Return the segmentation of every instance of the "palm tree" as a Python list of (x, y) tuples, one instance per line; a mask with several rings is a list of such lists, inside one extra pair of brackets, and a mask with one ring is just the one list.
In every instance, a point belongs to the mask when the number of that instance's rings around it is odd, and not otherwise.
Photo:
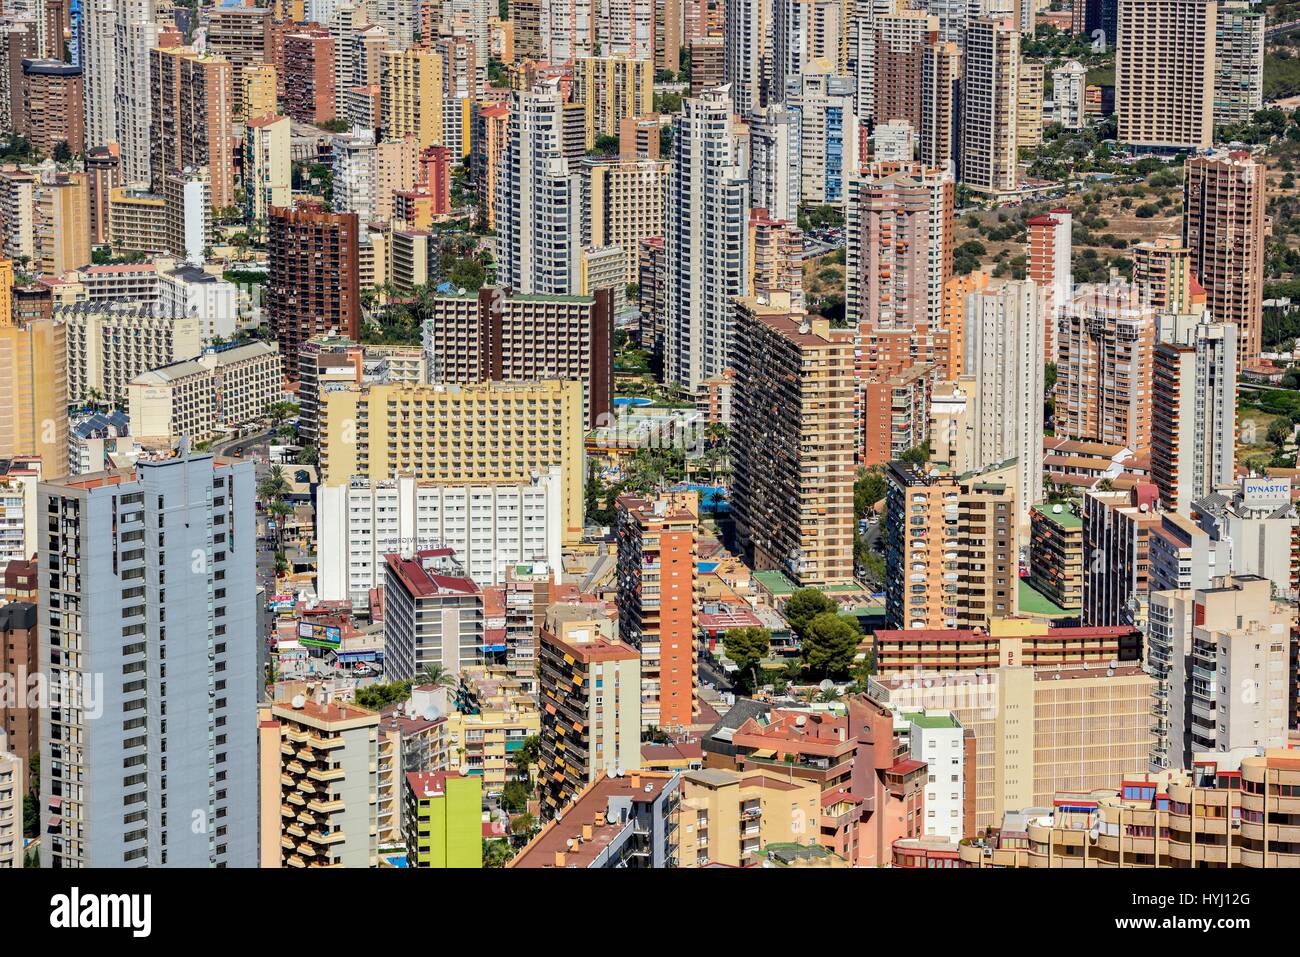
[(283, 546), (285, 518), (293, 512), (293, 507), (282, 498), (274, 498), (267, 507), (267, 512), (276, 519), (276, 538), (278, 546)]
[(279, 465), (273, 465), (267, 472), (258, 486), (257, 491), (258, 496), (266, 500), (278, 500), (291, 491), (291, 487), (285, 476), (283, 468)]
[(416, 676), (416, 685), (431, 685), (436, 688), (443, 687), (449, 688), (454, 687), (459, 683), (457, 677), (454, 673), (437, 663), (429, 663)]

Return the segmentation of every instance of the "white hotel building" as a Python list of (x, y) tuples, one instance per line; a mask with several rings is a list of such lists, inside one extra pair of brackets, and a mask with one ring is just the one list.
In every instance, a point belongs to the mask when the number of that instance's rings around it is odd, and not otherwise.
[(384, 555), (443, 546), (452, 548), (470, 576), (480, 587), (503, 584), (509, 565), (542, 562), (561, 568), (563, 520), (561, 469), (553, 466), (530, 482), (452, 483), (417, 480), (411, 477), (374, 481), (358, 477), (346, 485), (322, 485), (319, 490), (317, 512), (318, 573), (317, 590), (320, 599), (365, 602), (369, 590), (383, 583)]

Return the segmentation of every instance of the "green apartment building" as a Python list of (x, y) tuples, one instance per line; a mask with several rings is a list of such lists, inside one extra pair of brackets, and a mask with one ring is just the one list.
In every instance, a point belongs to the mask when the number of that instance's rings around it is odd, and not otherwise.
[(404, 824), (409, 866), (420, 868), (482, 868), (482, 785), (479, 777), (446, 772), (422, 772), (406, 774)]

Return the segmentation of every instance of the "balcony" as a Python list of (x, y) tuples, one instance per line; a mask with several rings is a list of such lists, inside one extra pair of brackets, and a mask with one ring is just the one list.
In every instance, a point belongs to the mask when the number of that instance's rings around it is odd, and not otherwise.
[(340, 780), (345, 777), (345, 771), (341, 768), (313, 768), (307, 773), (307, 777), (315, 781), (324, 782), (330, 782)]

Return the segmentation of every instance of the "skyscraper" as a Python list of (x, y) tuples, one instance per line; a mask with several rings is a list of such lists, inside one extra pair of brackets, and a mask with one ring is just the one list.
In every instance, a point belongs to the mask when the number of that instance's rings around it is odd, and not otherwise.
[(767, 102), (767, 89), (772, 68), (772, 2), (768, 0), (725, 0), (724, 78), (734, 113), (745, 118)]
[(797, 219), (802, 187), (800, 129), (800, 115), (786, 106), (773, 104), (753, 111), (750, 121), (751, 168), (750, 173), (751, 204), (755, 208), (765, 208), (773, 219), (793, 221)]
[(699, 504), (696, 492), (680, 492), (648, 497), (625, 494), (617, 499), (617, 578), (618, 634), (641, 653), (641, 720), (643, 726), (653, 725), (665, 729), (681, 729), (693, 724), (697, 678), (695, 639), (697, 616), (695, 589)]
[(968, 23), (961, 92), (963, 121), (960, 172), (962, 182), (975, 192), (996, 194), (1014, 191), (1017, 185), (1017, 141), (1016, 118), (1020, 38), (1011, 20), (979, 16)]
[(922, 165), (949, 170), (953, 176), (957, 175), (961, 131), (960, 122), (960, 87), (962, 71), (960, 49), (955, 42), (936, 42), (925, 46), (922, 55), (921, 80), (921, 115), (919, 131), (919, 158)]
[(151, 113), (150, 126), (151, 167), (154, 191), (159, 193), (164, 176), (190, 167), (208, 167), (212, 208), (222, 211), (234, 204), (233, 140), (231, 121), (233, 96), (231, 63), (223, 58), (200, 54), (187, 46), (150, 50)]
[(1026, 220), (1028, 247), (1027, 277), (1046, 292), (1044, 324), (1045, 362), (1056, 363), (1055, 346), (1055, 331), (1056, 317), (1065, 311), (1073, 292), (1072, 265), (1072, 215), (1068, 208), (1057, 208), (1048, 213)]
[(566, 295), (577, 289), (582, 236), (582, 178), (579, 171), (580, 149), (575, 151), (565, 136), (566, 112), (562, 95), (556, 90), (537, 89), (512, 93), (510, 121), (498, 175), (495, 213), (497, 221), (497, 283), (518, 292)]
[(847, 330), (832, 330), (828, 320), (791, 311), (788, 297), (776, 294), (769, 303), (751, 299), (738, 300), (732, 422), (735, 431), (732, 501), (739, 535), (747, 557), (755, 569), (779, 569), (801, 585), (826, 585), (853, 579), (852, 489), (853, 481), (853, 334)]
[[(22, 319), (5, 310), (0, 316), (0, 457), (39, 455), (42, 461), (42, 473), (50, 479), (67, 475), (68, 449), (66, 329), (50, 317)], [(12, 270), (0, 268), (0, 278), (12, 282)], [(1, 267), (10, 267), (8, 260), (0, 260)]]
[(831, 74), (823, 67), (810, 64), (805, 73), (789, 78), (785, 93), (785, 105), (799, 116), (799, 126), (801, 187), (800, 202), (811, 205), (840, 204), (845, 200), (848, 178), (858, 166), (859, 148), (859, 125), (854, 106), (855, 98), (854, 83), (850, 77)]
[(316, 335), (333, 332), (357, 339), (360, 329), (360, 301), (358, 263), (359, 220), (355, 213), (326, 213), (318, 204), (301, 203), (291, 208), (271, 207), (269, 223), (269, 278), (266, 292), (269, 323), (280, 345), (286, 377), (297, 382), (300, 345)]
[(1165, 508), (1190, 514), (1192, 503), (1233, 481), (1236, 425), (1237, 328), (1202, 314), (1198, 316), (1163, 317), (1160, 323), (1174, 327), (1164, 330), (1154, 353), (1151, 396), (1151, 472)]
[(1118, 142), (1141, 147), (1205, 148), (1212, 145), (1214, 130), (1216, 0), (1119, 0), (1115, 70), (1115, 102)]
[(1263, 106), (1263, 72), (1265, 37), (1265, 12), (1261, 9), (1256, 9), (1246, 0), (1220, 0), (1217, 7), (1213, 122), (1216, 128), (1234, 124), (1247, 123)]
[(52, 685), (68, 691), (58, 707), (41, 711), (41, 794), (54, 805), (40, 847), (44, 867), (255, 866), (257, 851), (257, 772), (253, 714), (258, 686), (253, 463), (220, 461), (209, 454), (183, 454), (176, 458), (141, 462), (132, 468), (41, 483), (42, 524), (57, 530), (40, 538), (40, 626), (43, 638), (41, 669)]
[(1190, 250), (1193, 270), (1206, 294), (1206, 306), (1216, 320), (1238, 326), (1238, 362), (1243, 366), (1255, 360), (1261, 351), (1265, 237), (1265, 167), (1245, 152), (1222, 152), (1191, 158), (1185, 163), (1183, 242)]
[(734, 316), (732, 300), (744, 292), (746, 231), (749, 205), (748, 159), (732, 125), (732, 105), (725, 87), (683, 101), (683, 112), (674, 118), (673, 154), (666, 203), (668, 216), (665, 239), (667, 266), (665, 341), (665, 377), (695, 394), (704, 380), (718, 376), (730, 365)]
[[(149, 50), (162, 44), (163, 28), (158, 19), (155, 0), (117, 0), (113, 52), (116, 62), (113, 78), (114, 116), (117, 124), (115, 140), (120, 145), (124, 176), (127, 182), (150, 181), (152, 177), (151, 158), (151, 91)], [(179, 35), (173, 30), (171, 36), (178, 39)], [(87, 102), (87, 111), (91, 110), (92, 104)]]
[(977, 470), (1015, 458), (1018, 477), (1016, 518), (1027, 528), (1029, 508), (1043, 498), (1043, 472), (1042, 453), (1044, 374), (1043, 355), (1043, 292), (1031, 281), (995, 280), (982, 290), (971, 293), (967, 299), (967, 320), (965, 330), (965, 371), (973, 380), (972, 464)]
[(1123, 285), (1086, 288), (1066, 305), (1066, 313), (1054, 321), (1057, 370), (1055, 428), (1057, 434), (1083, 440), (1116, 445), (1138, 452), (1149, 452), (1151, 428), (1151, 386), (1152, 352), (1155, 342), (1155, 314), (1138, 299), (1137, 290)]

